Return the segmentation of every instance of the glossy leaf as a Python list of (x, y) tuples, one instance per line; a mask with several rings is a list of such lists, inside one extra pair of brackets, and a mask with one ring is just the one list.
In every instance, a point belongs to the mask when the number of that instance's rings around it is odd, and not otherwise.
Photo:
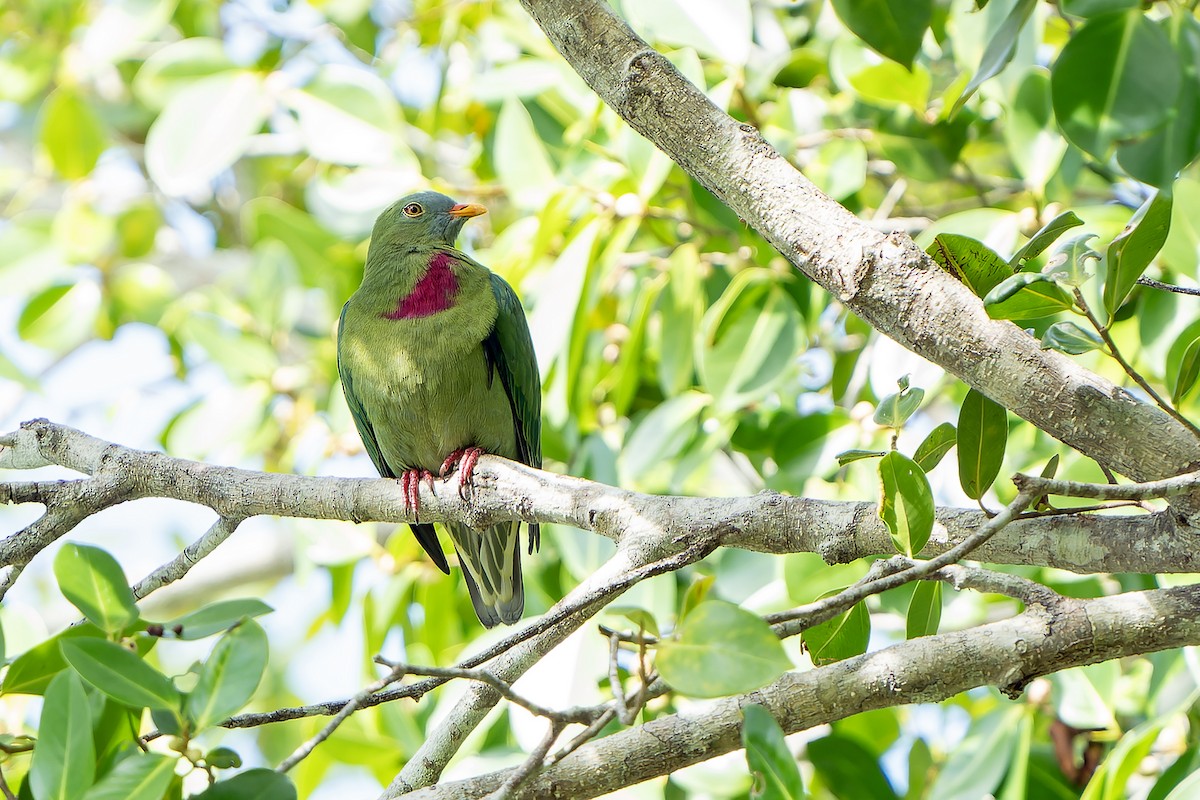
[(1103, 348), (1104, 343), (1100, 336), (1091, 330), (1086, 329), (1071, 321), (1055, 323), (1048, 328), (1041, 338), (1041, 348), (1054, 350), (1070, 354), (1076, 355)]
[(618, 614), (623, 616), (635, 625), (639, 630), (656, 637), (660, 635), (656, 619), (650, 612), (642, 608), (626, 606), (611, 606), (605, 609), (606, 613)]
[(974, 93), (983, 82), (1000, 73), (1012, 59), (1016, 51), (1019, 35), (1031, 16), (1037, 0), (1017, 0), (1013, 7), (988, 44), (984, 51), (978, 68), (954, 106), (956, 112)]
[(938, 425), (930, 432), (917, 448), (912, 459), (921, 470), (927, 474), (937, 466), (948, 451), (957, 443), (957, 431), (952, 423), (945, 422)]
[(854, 449), (841, 452), (837, 456), (837, 462), (839, 467), (843, 467), (856, 461), (872, 458), (879, 458), (887, 455), (887, 451), (876, 451), (868, 450)]
[(745, 749), (748, 768), (754, 777), (754, 787), (751, 791), (751, 797), (766, 800), (801, 800), (807, 796), (796, 760), (789, 749), (782, 729), (767, 709), (761, 705), (752, 703), (743, 707), (742, 743)]
[(256, 768), (238, 774), (226, 780), (218, 781), (203, 792), (192, 796), (192, 800), (297, 800), (297, 790), (290, 780), (284, 775), (266, 768)]
[(124, 758), (83, 796), (83, 800), (161, 800), (174, 778), (177, 759), (156, 753), (139, 752)]
[(874, 755), (856, 739), (835, 734), (810, 741), (807, 746), (808, 757), (825, 786), (836, 786), (838, 800), (899, 800), (896, 793)]
[(1055, 115), (1066, 136), (1081, 149), (1099, 159), (1104, 159), (1113, 143), (1143, 135), (1165, 122), (1176, 101), (1181, 81), (1179, 59), (1167, 36), (1137, 8), (1123, 13), (1108, 14), (1091, 19), (1068, 39), (1052, 69), (1052, 89)]
[(105, 633), (90, 623), (70, 627), (27, 650), (13, 660), (4, 676), (4, 680), (0, 690), (4, 694), (25, 694), (38, 695), (44, 693), (50, 682), (67, 665), (59, 646), (61, 641), (74, 638), (103, 638)]
[(1013, 271), (1020, 270), (1026, 262), (1035, 258), (1048, 248), (1069, 229), (1083, 224), (1082, 220), (1072, 211), (1067, 211), (1058, 215), (1035, 233), (1031, 238), (1008, 262)]
[(29, 771), (29, 784), (37, 800), (77, 800), (92, 784), (97, 766), (92, 735), (92, 719), (88, 701), (83, 685), (76, 674), (68, 670), (60, 673), (51, 681), (47, 689), (38, 728), (38, 737)]
[(1111, 317), (1124, 302), (1141, 276), (1165, 243), (1170, 226), (1172, 203), (1171, 195), (1159, 192), (1145, 201), (1131, 219), (1125, 230), (1110, 243), (1105, 255), (1106, 275), (1103, 293), (1104, 304)]
[(122, 646), (106, 640), (89, 638), (64, 640), (60, 645), (65, 659), (87, 682), (117, 701), (136, 708), (144, 707), (177, 711), (182, 698), (168, 678), (137, 655)]
[(1041, 318), (1073, 308), (1073, 300), (1045, 274), (1022, 272), (1007, 278), (986, 295), (983, 301), (989, 316), (993, 319), (1025, 320)]
[(958, 234), (943, 233), (936, 236), (927, 251), (936, 263), (967, 286), (977, 296), (984, 297), (1012, 274), (1012, 268), (990, 248), (974, 238)]
[(992, 712), (974, 722), (963, 740), (944, 765), (929, 793), (930, 800), (951, 800), (968, 796), (985, 796), (995, 791), (1011, 763), (1019, 736), (1021, 719), (1028, 712), (1021, 706), (1003, 706)]
[(804, 644), (814, 664), (819, 666), (836, 662), (865, 653), (870, 637), (870, 616), (864, 603), (859, 602), (842, 614), (808, 629), (802, 633)]
[(880, 462), (878, 468), (882, 486), (882, 498), (879, 508), (879, 515), (887, 526), (894, 545), (897, 551), (910, 557), (914, 556), (922, 550), (932, 532), (935, 516), (935, 508), (931, 490), (925, 474), (915, 462), (896, 451), (887, 454)]
[(874, 422), (882, 427), (899, 428), (916, 412), (924, 398), (925, 392), (922, 388), (906, 388), (901, 391), (887, 395), (879, 403), (873, 416)]
[(504, 101), (496, 122), (494, 159), (496, 172), (509, 198), (520, 208), (533, 209), (545, 206), (558, 185), (554, 167), (542, 141), (535, 128), (528, 111), (519, 99), (509, 97)]
[(1190, 12), (1177, 6), (1170, 16), (1158, 22), (1175, 48), (1182, 66), (1184, 79), (1181, 83), (1178, 97), (1165, 124), (1156, 128), (1147, 136), (1139, 140), (1118, 143), (1117, 161), (1132, 177), (1165, 190), (1170, 189), (1178, 173), (1195, 159), (1200, 150), (1200, 30), (1200, 24)]
[(1055, 123), (1051, 93), (1051, 80), (1049, 71), (1040, 67), (1029, 70), (1019, 85), (1013, 99), (1004, 131), (1004, 138), (1017, 170), (1031, 189), (1040, 194), (1044, 193), (1046, 185), (1055, 175), (1069, 146)]
[(200, 669), (196, 685), (186, 698), (185, 713), (199, 731), (224, 719), (244, 706), (252, 697), (262, 678), (268, 659), (268, 640), (261, 626), (248, 618), (224, 634), (218, 641)]
[(1195, 386), (1200, 375), (1200, 320), (1186, 327), (1176, 339), (1168, 352), (1165, 371), (1167, 384), (1173, 403), (1177, 406), (1183, 401)]
[(210, 182), (244, 154), (252, 136), (258, 132), (266, 118), (267, 106), (261, 79), (257, 74), (243, 71), (220, 72), (196, 82), (174, 95), (149, 129), (146, 140), (145, 158), (148, 174), (162, 190), (171, 195), (182, 195), (207, 190)]
[(880, 54), (906, 67), (910, 66), (921, 46), (922, 40), (932, 17), (932, 0), (832, 0), (833, 9), (841, 20), (852, 32)]
[(1090, 240), (1096, 238), (1096, 234), (1081, 234), (1063, 243), (1050, 258), (1041, 272), (1057, 284), (1073, 287), (1082, 286), (1093, 274), (1087, 271), (1089, 261), (1101, 262), (1102, 255), (1091, 247)]
[(969, 498), (979, 500), (992, 484), (999, 472), (1003, 459), (1007, 441), (1007, 414), (1004, 408), (972, 388), (967, 394), (960, 409), (957, 444), (960, 484)]
[(760, 617), (735, 605), (710, 599), (699, 605), (686, 618), (674, 637), (661, 641), (657, 648), (656, 665), (665, 680), (679, 693), (694, 697), (716, 697), (741, 693), (757, 689), (774, 680), (791, 667), (779, 640)]
[(134, 597), (119, 563), (108, 553), (99, 547), (66, 543), (55, 556), (54, 571), (61, 593), (96, 626), (110, 633), (120, 632), (137, 620), (139, 613)]
[(91, 173), (101, 155), (108, 146), (107, 137), (102, 123), (85, 98), (76, 88), (64, 85), (52, 92), (43, 103), (39, 120), (41, 144), (49, 156), (56, 171), (63, 177), (71, 180), (82, 178)]
[(239, 598), (214, 602), (199, 609), (162, 624), (165, 630), (170, 632), (178, 638), (186, 640), (194, 640), (204, 638), (227, 630), (242, 619), (256, 617), (273, 611), (272, 607), (257, 598)]
[(1141, 4), (1140, 0), (1062, 0), (1062, 11), (1073, 16), (1088, 18), (1119, 11), (1125, 11), (1137, 8)]
[(936, 634), (940, 625), (942, 606), (942, 583), (938, 581), (917, 581), (906, 615), (906, 637), (910, 639)]
[(893, 61), (887, 61), (864, 68), (850, 77), (850, 85), (864, 100), (887, 107), (906, 106), (919, 114), (923, 114), (928, 104), (932, 85), (932, 77), (922, 65), (903, 66)]

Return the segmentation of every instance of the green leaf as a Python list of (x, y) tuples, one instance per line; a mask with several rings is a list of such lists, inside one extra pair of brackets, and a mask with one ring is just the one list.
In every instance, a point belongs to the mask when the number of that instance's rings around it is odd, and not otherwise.
[(674, 637), (661, 641), (657, 649), (656, 665), (665, 680), (678, 692), (692, 697), (717, 697), (747, 692), (759, 688), (776, 679), (791, 666), (780, 641), (760, 617), (733, 604), (710, 599), (700, 604), (687, 616)]
[(1117, 682), (1121, 679), (1119, 664), (1110, 661), (1058, 671), (1049, 677), (1054, 690), (1052, 695), (1054, 710), (1058, 718), (1067, 725), (1083, 730), (1115, 729), (1116, 723)]
[(106, 640), (90, 639), (62, 640), (61, 645), (64, 658), (86, 681), (117, 701), (136, 708), (146, 707), (178, 712), (181, 696), (168, 678), (137, 655), (118, 644)]
[(1111, 318), (1124, 302), (1143, 273), (1165, 243), (1171, 220), (1172, 199), (1170, 194), (1156, 192), (1152, 197), (1146, 200), (1133, 216), (1127, 226), (1110, 244), (1105, 254), (1106, 274), (1103, 293), (1104, 304)]
[(201, 668), (195, 688), (188, 694), (185, 705), (185, 713), (193, 722), (196, 730), (201, 730), (221, 721), (244, 706), (252, 697), (260, 682), (268, 661), (268, 640), (261, 626), (248, 619), (224, 634), (218, 641)]
[(834, 734), (808, 742), (807, 754), (817, 774), (826, 787), (837, 787), (836, 797), (840, 800), (897, 800), (897, 796), (875, 756), (855, 739)]
[(906, 67), (891, 60), (863, 68), (849, 78), (850, 85), (863, 99), (887, 107), (906, 106), (919, 114), (924, 114), (927, 106), (932, 85), (932, 78), (928, 70), (921, 65)]
[(710, 574), (696, 577), (687, 588), (681, 602), (677, 625), (681, 625), (686, 619), (688, 615), (707, 599), (716, 579), (715, 575)]
[(1090, 240), (1096, 238), (1096, 234), (1080, 234), (1059, 246), (1040, 272), (1057, 284), (1073, 287), (1080, 287), (1093, 276), (1087, 270), (1088, 260), (1100, 261), (1103, 256), (1090, 246)]
[(1030, 260), (1034, 259), (1048, 248), (1066, 231), (1084, 223), (1073, 211), (1067, 211), (1058, 215), (1039, 230), (1009, 261), (1009, 265), (1014, 271), (1019, 270)]
[(946, 422), (938, 425), (932, 430), (916, 449), (913, 459), (921, 470), (927, 474), (937, 466), (948, 451), (955, 445), (957, 438), (957, 431), (952, 423)]
[(352, 166), (366, 164), (392, 164), (402, 157), (415, 161), (410, 153), (405, 153), (399, 139), (400, 119), (395, 97), (382, 78), (372, 72), (340, 64), (326, 64), (319, 69), (314, 79), (302, 88), (284, 93), (284, 101), (297, 115), (300, 137), (306, 150), (315, 158), (328, 162)]
[(840, 452), (836, 457), (839, 467), (843, 467), (856, 461), (871, 458), (878, 458), (887, 455), (887, 451), (875, 451), (856, 449)]
[(24, 306), (17, 321), (17, 330), (21, 338), (32, 341), (38, 337), (35, 327), (42, 318), (69, 292), (74, 288), (74, 284), (66, 284), (59, 283), (50, 286), (34, 295)]
[[(808, 629), (802, 633), (802, 639), (813, 663), (818, 666), (836, 662), (865, 653), (870, 637), (870, 617), (864, 602), (859, 602), (842, 614)], [(830, 592), (829, 597), (837, 592)]]
[(917, 581), (910, 601), (906, 617), (906, 638), (911, 639), (936, 634), (940, 623), (942, 606), (942, 584), (938, 581)]
[(1012, 760), (1016, 744), (1019, 738), (1021, 720), (1027, 712), (1023, 706), (1003, 706), (974, 721), (965, 738), (951, 753), (929, 792), (929, 800), (955, 800), (966, 797), (983, 797), (992, 794), (1000, 784)]
[(676, 458), (701, 430), (702, 413), (712, 404), (712, 397), (699, 392), (689, 391), (668, 399), (656, 406), (640, 420), (630, 433), (618, 457), (618, 464), (623, 482), (630, 482), (641, 479), (668, 459)]
[(619, 614), (633, 623), (639, 630), (656, 637), (660, 635), (656, 619), (650, 612), (642, 608), (627, 606), (612, 606), (605, 609), (607, 613)]
[(660, 385), (665, 396), (672, 397), (681, 394), (694, 384), (694, 341), (705, 309), (699, 252), (695, 245), (689, 243), (676, 247), (668, 260), (668, 281), (658, 299), (657, 308), (660, 319), (660, 350), (657, 371)]
[(205, 753), (204, 758), (205, 763), (208, 767), (216, 769), (223, 769), (238, 768), (242, 766), (242, 760), (239, 754), (230, 748), (226, 747), (217, 747)]
[(973, 94), (983, 82), (1000, 73), (1012, 59), (1016, 51), (1020, 33), (1031, 16), (1038, 0), (1017, 0), (1010, 12), (989, 42), (982, 55), (979, 67), (963, 92), (956, 102), (952, 113), (956, 113)]
[(29, 785), (36, 800), (77, 800), (93, 783), (96, 767), (90, 707), (83, 685), (76, 673), (65, 671), (58, 674), (50, 683), (46, 692), (38, 729), (38, 737), (29, 771)]
[(270, 606), (256, 598), (241, 598), (215, 602), (163, 624), (163, 629), (174, 633), (176, 637), (185, 640), (197, 640), (225, 631), (244, 618), (252, 618), (274, 611)]
[(935, 515), (935, 508), (930, 487), (924, 472), (915, 462), (897, 451), (888, 453), (878, 464), (882, 487), (882, 498), (878, 513), (887, 526), (894, 545), (900, 553), (913, 557), (922, 550), (932, 532)]
[(787, 745), (784, 733), (775, 719), (766, 708), (758, 704), (749, 704), (741, 709), (743, 717), (742, 742), (745, 749), (748, 768), (754, 778), (754, 787), (751, 791), (751, 797), (766, 800), (802, 800), (807, 797), (796, 760)]
[(912, 415), (919, 407), (925, 395), (925, 390), (918, 388), (906, 388), (901, 391), (887, 395), (879, 403), (873, 417), (875, 423), (883, 427), (900, 428)]
[(1062, 0), (1061, 6), (1064, 13), (1074, 16), (1086, 18), (1100, 16), (1113, 12), (1130, 10), (1140, 7), (1142, 0)]
[(832, 0), (832, 5), (838, 17), (852, 32), (880, 54), (908, 68), (920, 49), (923, 38), (932, 18), (932, 0)]
[(1126, 12), (1109, 14), (1091, 19), (1070, 37), (1052, 68), (1052, 88), (1054, 111), (1063, 132), (1079, 148), (1103, 161), (1114, 142), (1134, 138), (1149, 132), (1166, 121), (1179, 93), (1181, 78), (1179, 58), (1166, 35), (1137, 8)]
[(862, 559), (843, 564), (828, 564), (816, 553), (794, 553), (784, 556), (784, 577), (789, 597), (795, 604), (805, 604), (827, 595), (840, 591), (847, 586), (855, 583), (867, 575), (869, 565)]
[(704, 315), (696, 341), (697, 365), (702, 385), (716, 398), (718, 410), (733, 411), (768, 394), (806, 345), (804, 335), (805, 325), (793, 298), (780, 286), (779, 277), (770, 270), (751, 268), (737, 273), (719, 298)]
[(1007, 123), (1004, 128), (1003, 136), (1014, 164), (1028, 186), (1040, 195), (1045, 193), (1045, 186), (1056, 174), (1068, 147), (1055, 122), (1052, 105), (1050, 72), (1044, 68), (1036, 67), (1029, 70), (1019, 85), (1007, 113)]
[(150, 177), (168, 195), (183, 195), (206, 190), (211, 180), (231, 166), (244, 154), (252, 136), (258, 133), (266, 117), (269, 102), (260, 75), (249, 71), (228, 71), (218, 73), (195, 82), (172, 96), (147, 133), (145, 148), (145, 164)]
[(1054, 350), (1070, 354), (1076, 355), (1103, 348), (1104, 344), (1099, 335), (1070, 321), (1065, 321), (1052, 324), (1044, 333), (1041, 340), (1041, 348)]
[(38, 695), (44, 693), (50, 682), (57, 674), (67, 666), (59, 645), (61, 641), (73, 638), (103, 638), (105, 633), (91, 623), (70, 627), (24, 652), (10, 664), (0, 690), (4, 694), (25, 694)]
[(977, 296), (984, 297), (1013, 273), (1005, 261), (990, 248), (978, 240), (958, 234), (943, 233), (938, 235), (926, 251), (940, 267), (963, 283)]
[(518, 97), (509, 97), (503, 103), (496, 123), (494, 145), (492, 156), (496, 173), (510, 200), (519, 208), (530, 210), (544, 208), (551, 196), (559, 187), (552, 162), (526, 108)]
[(161, 800), (172, 782), (177, 759), (156, 753), (137, 752), (124, 758), (83, 796), (83, 800)]
[[(744, 65), (751, 52), (753, 37), (753, 20), (750, 0), (720, 0), (716, 2), (689, 2), (685, 0), (657, 0), (652, 3), (629, 3), (622, 8), (639, 32), (644, 36), (683, 47), (693, 48), (702, 54), (715, 57), (731, 65)], [(698, 86), (704, 88), (703, 81)]]
[(72, 181), (89, 175), (108, 144), (103, 125), (84, 97), (72, 86), (62, 85), (49, 95), (42, 106), (39, 118), (39, 138), (55, 169), (63, 177)]
[(960, 483), (967, 496), (978, 501), (992, 484), (999, 472), (1003, 460), (1007, 439), (1007, 415), (1004, 408), (972, 388), (967, 394), (960, 408), (957, 445)]
[(296, 800), (297, 796), (296, 788), (286, 776), (269, 769), (258, 768), (245, 771), (226, 780), (217, 782), (202, 793), (192, 796), (191, 800)]
[(985, 296), (983, 301), (989, 317), (993, 319), (1026, 320), (1037, 319), (1073, 308), (1073, 301), (1049, 276), (1041, 273), (1022, 272), (1011, 276), (998, 285)]
[(1167, 386), (1171, 394), (1172, 403), (1178, 406), (1187, 396), (1194, 387), (1200, 374), (1200, 321), (1196, 321), (1183, 330), (1175, 340), (1168, 352), (1165, 373)]
[(140, 102), (156, 111), (161, 110), (175, 94), (199, 80), (220, 72), (236, 70), (236, 66), (226, 53), (224, 43), (217, 38), (193, 37), (168, 44), (151, 54), (141, 65), (132, 83), (133, 92)]
[(1200, 772), (1197, 768), (1197, 754), (1200, 750), (1196, 745), (1191, 745), (1161, 776), (1145, 800), (1187, 800), (1200, 794)]
[(54, 563), (54, 572), (62, 594), (93, 623), (102, 630), (118, 634), (138, 619), (139, 613), (134, 597), (119, 563), (109, 553), (98, 547), (68, 543), (59, 550)]
[(1179, 95), (1169, 114), (1167, 122), (1141, 140), (1117, 143), (1117, 162), (1132, 176), (1153, 186), (1169, 189), (1180, 171), (1194, 160), (1200, 150), (1200, 24), (1186, 8), (1174, 7), (1171, 16), (1158, 22), (1175, 48), (1183, 68), (1184, 79), (1181, 83)]

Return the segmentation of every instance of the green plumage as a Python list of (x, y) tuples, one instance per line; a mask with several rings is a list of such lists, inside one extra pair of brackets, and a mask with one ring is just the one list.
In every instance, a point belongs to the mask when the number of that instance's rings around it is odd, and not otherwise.
[[(375, 224), (362, 284), (343, 308), (338, 334), (338, 365), (348, 405), (369, 455), (382, 476), (398, 478), (439, 472), (450, 454), (474, 447), (537, 467), (541, 467), (540, 426), (541, 386), (530, 334), (518, 297), (506, 282), (453, 246), (465, 219), (483, 212), (482, 207), (461, 205), (438, 193), (421, 192), (402, 199), (382, 213)], [(455, 522), (448, 525), (477, 615), (486, 627), (520, 620), (524, 607), (518, 523), (512, 521), (480, 532)], [(432, 524), (413, 524), (413, 532), (439, 569), (450, 572)], [(529, 525), (529, 552), (538, 546), (539, 528)]]

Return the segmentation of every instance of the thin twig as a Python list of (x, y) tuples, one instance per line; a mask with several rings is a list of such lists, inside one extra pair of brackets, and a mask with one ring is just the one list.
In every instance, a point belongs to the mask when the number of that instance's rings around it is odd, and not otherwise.
[(4, 777), (2, 768), (0, 768), (0, 793), (2, 793), (5, 800), (17, 800), (16, 796), (12, 791)]
[(314, 736), (301, 745), (276, 768), (276, 772), (285, 773), (305, 758), (321, 743), (328, 739), (337, 728), (368, 699), (387, 686), (402, 679), (405, 673), (396, 666), (390, 674), (369, 685), (343, 705), (342, 709)]
[(954, 547), (931, 559), (917, 563), (907, 569), (881, 577), (870, 576), (836, 595), (787, 611), (768, 615), (764, 618), (781, 638), (789, 637), (835, 616), (867, 597), (925, 577), (940, 568), (956, 562), (981, 545), (1007, 525), (1037, 497), (1045, 492), (1032, 491), (1018, 485), (1020, 490), (1016, 498), (1001, 511), (982, 525), (977, 531)]
[(1123, 501), (1109, 504), (1098, 504), (1094, 505), (1060, 508), (1052, 508), (1045, 510), (1027, 511), (1018, 516), (1018, 520), (1024, 520), (1058, 516), (1075, 515), (1122, 508), (1137, 508), (1152, 513), (1151, 509), (1139, 501)]
[(1200, 296), (1200, 288), (1192, 287), (1186, 287), (1162, 282), (1143, 276), (1136, 280), (1138, 284), (1153, 288), (1180, 294), (1194, 296)]
[(391, 668), (393, 672), (400, 671), (402, 675), (416, 675), (449, 679), (460, 678), (484, 683), (497, 691), (502, 697), (534, 714), (564, 724), (573, 723), (588, 725), (602, 713), (603, 708), (576, 706), (560, 711), (548, 708), (532, 701), (515, 692), (510, 684), (484, 669), (469, 669), (458, 667), (438, 667), (409, 665), (401, 662), (393, 662), (381, 656), (376, 656), (375, 661)]
[(508, 778), (498, 789), (487, 796), (487, 800), (509, 800), (520, 786), (541, 768), (550, 749), (565, 727), (565, 723), (559, 720), (551, 720), (547, 733), (522, 764), (511, 772)]
[(1129, 377), (1164, 411), (1189, 429), (1196, 437), (1200, 439), (1200, 429), (1163, 398), (1156, 391), (1134, 368), (1121, 354), (1106, 325), (1101, 324), (1087, 303), (1080, 289), (1075, 286), (1074, 291), (1075, 301), (1104, 342), (1111, 356), (1118, 362)]
[[(968, 589), (981, 592), (1004, 595), (1021, 601), (1027, 605), (1040, 605), (1048, 608), (1063, 600), (1062, 596), (1042, 584), (1020, 576), (977, 567), (952, 563), (926, 576), (925, 580), (936, 580), (949, 584), (957, 590)], [(899, 556), (888, 560), (913, 563), (911, 559)]]
[(1200, 470), (1160, 480), (1133, 484), (1098, 484), (1046, 478), (1018, 473), (1011, 478), (1021, 492), (1036, 491), (1048, 495), (1056, 495), (1118, 501), (1137, 501), (1166, 498), (1200, 488)]
[(239, 518), (221, 517), (198, 539), (187, 547), (177, 556), (169, 562), (156, 569), (132, 587), (133, 596), (139, 600), (160, 588), (183, 578), (195, 564), (208, 555), (234, 532), (243, 520)]

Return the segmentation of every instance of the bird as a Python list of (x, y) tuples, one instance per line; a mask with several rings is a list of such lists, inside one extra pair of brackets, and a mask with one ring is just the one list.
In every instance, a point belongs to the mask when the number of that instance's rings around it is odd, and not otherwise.
[[(436, 566), (447, 575), (451, 571), (432, 524), (420, 522), (419, 487), (423, 480), (432, 488), (435, 474), (443, 478), (457, 465), (460, 495), (466, 498), (477, 459), (486, 452), (541, 468), (541, 382), (529, 327), (518, 295), (505, 280), (457, 248), (456, 241), (465, 221), (487, 212), (481, 204), (456, 202), (442, 193), (423, 191), (404, 196), (381, 213), (374, 224), (360, 286), (342, 307), (337, 338), (337, 363), (346, 401), (365, 448), (380, 476), (400, 480), (406, 508), (415, 515), (410, 529)], [(515, 623), (523, 616), (524, 598), (519, 540), (520, 522), (512, 520), (479, 531), (456, 521), (447, 524), (476, 615), (485, 627)], [(540, 525), (528, 524), (529, 554), (540, 546)]]

